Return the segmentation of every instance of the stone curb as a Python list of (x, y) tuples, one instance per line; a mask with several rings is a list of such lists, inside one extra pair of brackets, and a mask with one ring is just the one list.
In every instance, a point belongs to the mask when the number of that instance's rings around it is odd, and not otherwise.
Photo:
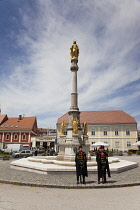
[(12, 181), (0, 180), (0, 183), (5, 184), (9, 184), (21, 186), (37, 187), (51, 188), (64, 189), (94, 189), (109, 188), (120, 188), (125, 187), (140, 186), (140, 182), (130, 183), (121, 184), (115, 185), (105, 185), (103, 184), (91, 186), (81, 185), (68, 185), (70, 186), (66, 185), (46, 185), (48, 184), (44, 185), (42, 184), (28, 183), (16, 182)]

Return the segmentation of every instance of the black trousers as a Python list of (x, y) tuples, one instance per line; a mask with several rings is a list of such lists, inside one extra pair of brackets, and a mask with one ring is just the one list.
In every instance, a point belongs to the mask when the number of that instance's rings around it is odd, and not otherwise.
[(101, 181), (106, 182), (106, 167), (102, 167), (98, 168), (98, 180), (99, 182), (101, 177), (102, 179), (103, 180)]
[(85, 182), (85, 175), (77, 175), (77, 182), (79, 182), (79, 178), (80, 178), (80, 182), (82, 182), (82, 178), (83, 178), (83, 182)]

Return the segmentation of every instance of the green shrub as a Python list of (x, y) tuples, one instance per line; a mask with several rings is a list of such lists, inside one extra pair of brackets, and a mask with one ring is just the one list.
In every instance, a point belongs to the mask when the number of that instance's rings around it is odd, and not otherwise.
[(118, 154), (119, 156), (123, 156), (123, 152), (121, 151), (119, 151)]
[(114, 151), (113, 153), (113, 151), (108, 151), (108, 155), (111, 156), (113, 156)]
[(3, 157), (8, 158), (10, 158), (10, 155), (6, 154), (3, 154)]
[(8, 152), (3, 152), (4, 155), (10, 155), (10, 153)]
[(128, 151), (127, 154), (127, 155), (131, 156), (129, 155), (132, 155), (132, 152)]
[(11, 155), (3, 154), (3, 160), (9, 160), (10, 156)]
[(140, 150), (135, 152), (137, 153), (135, 154), (140, 155)]
[(30, 155), (29, 154), (25, 154), (24, 157), (25, 158), (30, 157)]

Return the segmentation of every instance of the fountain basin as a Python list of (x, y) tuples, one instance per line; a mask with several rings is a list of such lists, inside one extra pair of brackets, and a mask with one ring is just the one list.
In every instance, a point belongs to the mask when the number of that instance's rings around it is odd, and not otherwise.
[[(55, 173), (71, 174), (75, 173), (76, 170), (75, 163), (74, 161), (62, 161), (55, 159), (58, 157), (54, 156), (34, 156), (36, 157), (32, 157), (24, 158), (11, 162), (11, 168), (19, 170), (21, 170), (38, 173), (43, 174), (51, 174), (53, 175)], [(109, 161), (110, 169), (111, 173), (119, 173), (124, 171), (129, 170), (133, 168), (138, 167), (138, 165), (136, 162), (132, 162), (124, 160), (120, 160), (119, 158), (111, 157), (109, 157)], [(90, 161), (87, 162), (88, 174), (98, 173), (97, 172), (97, 164), (95, 161), (95, 157), (92, 157)]]
[[(35, 162), (39, 162), (45, 164), (51, 164), (65, 166), (75, 166), (75, 161), (65, 161), (57, 160), (57, 156), (37, 156), (35, 157), (28, 157), (28, 161)], [(87, 161), (87, 166), (97, 166), (96, 159), (96, 157), (91, 157), (91, 160), (89, 161)], [(110, 157), (108, 158), (109, 164), (116, 162), (119, 162), (119, 158)]]

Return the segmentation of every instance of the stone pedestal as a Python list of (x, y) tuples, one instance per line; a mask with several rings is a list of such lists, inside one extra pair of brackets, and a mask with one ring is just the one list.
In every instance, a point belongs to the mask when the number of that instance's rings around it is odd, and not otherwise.
[(59, 147), (59, 153), (57, 157), (57, 160), (69, 160), (74, 161), (75, 159), (75, 152), (79, 146), (83, 142), (81, 138), (79, 138), (79, 134), (73, 134), (71, 133), (72, 132), (68, 133), (73, 135), (72, 136), (70, 135), (72, 137), (68, 137), (68, 135), (66, 136), (61, 136), (63, 135), (60, 136)]
[(65, 150), (65, 142), (66, 136), (65, 135), (61, 135), (60, 137), (59, 144), (59, 153), (57, 157), (58, 160), (64, 160)]

